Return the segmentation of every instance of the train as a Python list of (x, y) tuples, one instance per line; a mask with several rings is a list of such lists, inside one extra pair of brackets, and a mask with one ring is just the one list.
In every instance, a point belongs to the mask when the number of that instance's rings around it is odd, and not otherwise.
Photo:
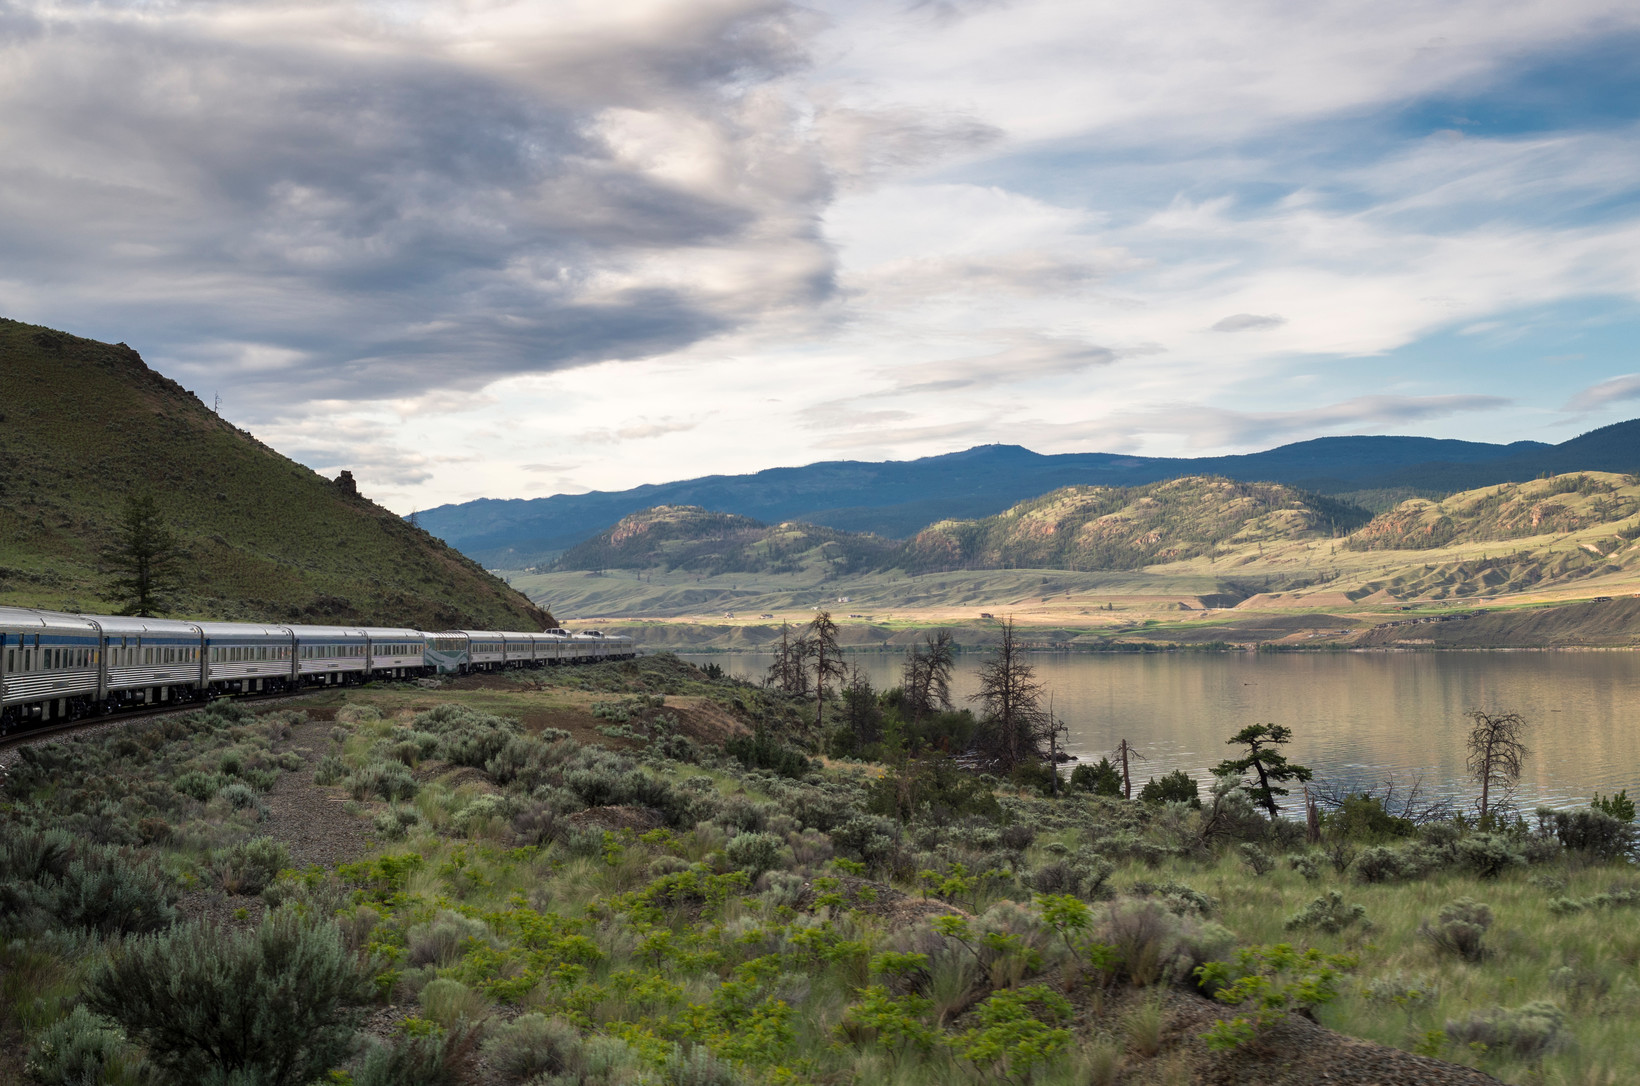
[(27, 727), (171, 704), (181, 706), (226, 696), (289, 693), (305, 689), (352, 685), (375, 679), (407, 679), (632, 658), (636, 652), (630, 637), (553, 629), (542, 632), (452, 630), (433, 632), (402, 628), (237, 623), (89, 615), (0, 606), (0, 736)]

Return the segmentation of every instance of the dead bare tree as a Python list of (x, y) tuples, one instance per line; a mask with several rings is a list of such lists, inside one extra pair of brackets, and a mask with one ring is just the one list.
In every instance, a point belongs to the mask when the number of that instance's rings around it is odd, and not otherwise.
[(1112, 754), (1120, 760), (1123, 782), (1124, 798), (1128, 800), (1132, 799), (1130, 759), (1143, 761), (1147, 759), (1143, 754), (1133, 749), (1125, 737)]
[(843, 680), (846, 676), (846, 669), (841, 658), (841, 651), (837, 640), (838, 628), (827, 611), (820, 611), (806, 628), (805, 637), (814, 661), (816, 704), (816, 730), (820, 729), (828, 679)]
[(985, 717), (987, 755), (995, 767), (1003, 773), (1010, 773), (1025, 764), (1043, 759), (1042, 743), (1048, 736), (1050, 715), (1043, 706), (1044, 687), (1035, 678), (1034, 667), (1026, 661), (1024, 648), (1015, 634), (1013, 622), (1010, 617), (1001, 626), (1002, 639), (995, 656), (980, 670), (980, 690), (969, 699), (981, 703)]
[(902, 691), (905, 705), (913, 721), (919, 721), (924, 714), (951, 708), (949, 684), (954, 664), (954, 643), (950, 630), (941, 630), (927, 637), (924, 646), (913, 645), (908, 649), (902, 671)]
[(1389, 772), (1375, 785), (1359, 780), (1328, 779), (1315, 782), (1306, 789), (1319, 807), (1328, 811), (1340, 809), (1350, 796), (1363, 796), (1377, 801), (1388, 816), (1409, 821), (1416, 825), (1449, 820), (1456, 812), (1452, 801), (1427, 793), (1423, 773), (1414, 773), (1405, 781), (1394, 772)]
[(782, 623), (780, 648), (764, 679), (765, 685), (793, 695), (806, 695), (808, 691), (807, 678), (807, 659), (810, 654), (810, 647), (806, 637), (790, 638), (789, 623)]
[(1466, 714), (1473, 724), (1467, 741), (1468, 755), (1467, 765), (1470, 775), (1482, 786), (1479, 808), (1480, 824), (1483, 829), (1490, 827), (1493, 806), (1491, 794), (1495, 786), (1505, 793), (1506, 800), (1521, 775), (1524, 759), (1530, 753), (1522, 738), (1527, 723), (1519, 713), (1490, 714), (1477, 709)]

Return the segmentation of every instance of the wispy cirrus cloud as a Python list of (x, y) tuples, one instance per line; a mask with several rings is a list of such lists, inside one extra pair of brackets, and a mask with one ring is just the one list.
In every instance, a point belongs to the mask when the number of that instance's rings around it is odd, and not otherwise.
[(1615, 403), (1640, 399), (1640, 374), (1628, 374), (1609, 379), (1582, 389), (1565, 402), (1561, 410), (1572, 412), (1586, 412)]

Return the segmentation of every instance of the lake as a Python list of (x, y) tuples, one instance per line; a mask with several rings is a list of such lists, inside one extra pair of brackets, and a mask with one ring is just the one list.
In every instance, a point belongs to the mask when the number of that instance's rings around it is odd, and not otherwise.
[[(1527, 719), (1530, 750), (1517, 796), (1518, 807), (1585, 805), (1593, 792), (1640, 791), (1640, 652), (1602, 652), (1307, 653), (1303, 654), (1208, 653), (1132, 655), (1034, 654), (1030, 658), (1068, 729), (1067, 752), (1095, 762), (1125, 738), (1148, 759), (1134, 769), (1135, 784), (1180, 768), (1207, 786), (1210, 766), (1237, 753), (1224, 742), (1246, 724), (1270, 722), (1293, 729), (1288, 758), (1313, 769), (1318, 779), (1376, 785), (1392, 773), (1404, 783), (1421, 774), (1426, 792), (1467, 803), (1478, 791), (1465, 775), (1467, 711), (1518, 712)], [(732, 675), (760, 682), (773, 657), (762, 654), (686, 655), (697, 663), (716, 662)], [(846, 657), (879, 689), (898, 684), (901, 657), (863, 653)], [(960, 655), (952, 686), (959, 708), (977, 688), (977, 673), (986, 655)]]

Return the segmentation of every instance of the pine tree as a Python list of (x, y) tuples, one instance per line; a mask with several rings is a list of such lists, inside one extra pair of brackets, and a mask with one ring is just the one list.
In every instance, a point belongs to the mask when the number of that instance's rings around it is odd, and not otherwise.
[(1312, 779), (1312, 771), (1304, 766), (1290, 762), (1275, 748), (1288, 742), (1291, 737), (1291, 729), (1276, 724), (1254, 724), (1243, 729), (1226, 742), (1230, 745), (1248, 746), (1248, 756), (1222, 762), (1213, 770), (1215, 776), (1242, 775), (1251, 770), (1255, 771), (1259, 783), (1242, 786), (1258, 805), (1264, 807), (1273, 821), (1280, 815), (1277, 797), (1289, 794), (1279, 783), (1292, 780), (1307, 782)]
[(103, 562), (116, 577), (109, 585), (107, 598), (124, 605), (121, 615), (151, 617), (165, 606), (167, 596), (181, 588), (181, 563), (178, 540), (163, 523), (157, 504), (151, 494), (140, 493), (127, 496), (116, 540), (102, 551)]

